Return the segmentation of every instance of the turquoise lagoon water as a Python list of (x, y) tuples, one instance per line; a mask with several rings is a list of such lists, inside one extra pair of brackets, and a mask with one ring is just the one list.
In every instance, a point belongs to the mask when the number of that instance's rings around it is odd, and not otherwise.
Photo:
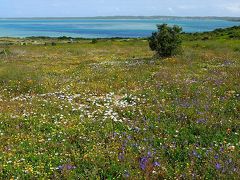
[(98, 38), (121, 37), (145, 37), (150, 36), (153, 31), (156, 30), (156, 24), (166, 23), (171, 25), (175, 24), (181, 26), (185, 32), (198, 32), (209, 31), (213, 30), (217, 28), (221, 28), (230, 27), (236, 25), (240, 25), (240, 22), (236, 22), (220, 20), (206, 19), (178, 19), (165, 18), (161, 19), (0, 19), (0, 37), (18, 37), (41, 36), (57, 37), (62, 36), (78, 37), (89, 38)]

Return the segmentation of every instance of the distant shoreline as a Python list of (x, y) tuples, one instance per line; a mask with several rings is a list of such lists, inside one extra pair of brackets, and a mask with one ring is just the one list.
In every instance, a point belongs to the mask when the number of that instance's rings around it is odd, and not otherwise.
[(94, 17), (19, 17), (3, 18), (5, 17), (0, 18), (0, 20), (7, 19), (28, 19), (37, 19), (35, 20), (42, 19), (61, 19), (59, 20), (64, 19), (101, 19), (105, 20), (110, 19), (114, 19), (118, 20), (125, 19), (146, 19), (146, 20), (149, 19), (204, 19), (208, 20), (210, 19), (219, 20), (236, 21), (240, 21), (240, 17), (228, 17), (210, 16), (98, 16)]

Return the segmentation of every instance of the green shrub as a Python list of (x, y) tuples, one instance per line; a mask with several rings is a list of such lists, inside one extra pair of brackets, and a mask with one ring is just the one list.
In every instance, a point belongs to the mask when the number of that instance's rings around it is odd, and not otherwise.
[(151, 33), (153, 34), (152, 35), (149, 39), (149, 45), (151, 49), (151, 50), (156, 51), (157, 55), (161, 57), (169, 57), (174, 55), (178, 53), (181, 48), (181, 42), (182, 44), (181, 36), (182, 28), (178, 26), (175, 26), (171, 27), (166, 24), (161, 24), (163, 25), (157, 25), (158, 28), (158, 32)]
[(72, 37), (63, 36), (62, 37), (58, 37), (57, 39), (62, 40), (70, 40), (71, 38)]
[(57, 45), (56, 42), (52, 42), (51, 44), (52, 46), (56, 46)]
[(207, 36), (205, 36), (201, 39), (204, 41), (209, 40), (209, 37)]
[(240, 47), (235, 47), (233, 50), (236, 52), (240, 52)]
[(90, 43), (95, 44), (98, 42), (97, 39), (92, 39), (92, 42)]

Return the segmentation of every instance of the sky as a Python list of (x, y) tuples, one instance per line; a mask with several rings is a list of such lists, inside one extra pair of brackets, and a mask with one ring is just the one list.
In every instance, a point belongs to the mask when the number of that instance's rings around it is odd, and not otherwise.
[(173, 16), (229, 16), (240, 17), (240, 0), (0, 0), (0, 18), (15, 17), (82, 17), (105, 16), (152, 16), (156, 15)]

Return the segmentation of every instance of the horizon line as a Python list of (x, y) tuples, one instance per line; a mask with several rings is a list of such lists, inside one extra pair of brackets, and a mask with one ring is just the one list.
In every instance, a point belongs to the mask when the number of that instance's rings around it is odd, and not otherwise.
[(240, 18), (240, 15), (239, 17), (237, 16), (176, 16), (158, 15), (145, 15), (147, 16), (139, 15), (114, 15), (112, 16), (78, 16), (65, 16), (67, 17), (61, 16), (43, 17), (38, 16), (34, 17), (0, 17), (0, 19), (44, 19), (64, 19), (62, 18), (66, 19), (81, 18), (86, 18), (84, 19), (93, 18)]

